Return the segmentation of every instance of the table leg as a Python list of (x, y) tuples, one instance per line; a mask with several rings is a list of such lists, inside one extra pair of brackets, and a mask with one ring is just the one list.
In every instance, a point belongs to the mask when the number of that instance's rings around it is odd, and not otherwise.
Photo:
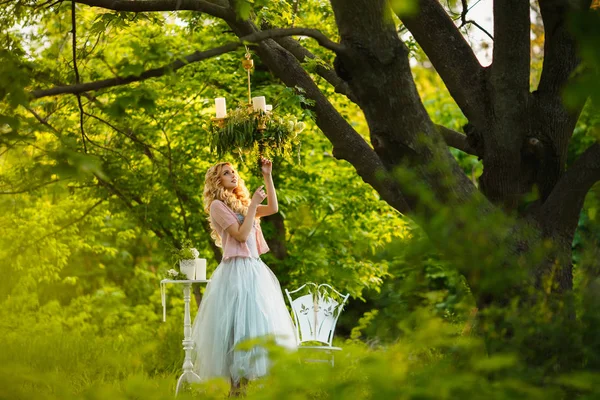
[(200, 378), (197, 374), (193, 372), (193, 366), (191, 354), (194, 343), (191, 337), (191, 331), (192, 329), (190, 313), (190, 295), (191, 283), (183, 283), (183, 289), (185, 310), (184, 317), (184, 339), (182, 343), (185, 353), (185, 357), (183, 365), (183, 372), (177, 383), (176, 390), (176, 396), (184, 382), (193, 383), (200, 382)]

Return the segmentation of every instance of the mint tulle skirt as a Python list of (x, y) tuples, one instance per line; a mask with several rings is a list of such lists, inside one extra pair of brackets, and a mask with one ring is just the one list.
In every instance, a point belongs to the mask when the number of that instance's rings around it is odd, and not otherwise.
[(253, 380), (268, 373), (270, 363), (265, 349), (257, 345), (248, 351), (236, 350), (236, 345), (246, 340), (271, 335), (275, 337), (277, 344), (292, 349), (297, 348), (296, 333), (289, 313), (285, 305), (279, 282), (271, 270), (258, 258), (235, 257), (222, 262), (213, 273), (202, 300), (192, 328), (194, 370), (203, 380), (218, 377), (223, 377), (237, 383), (243, 378)]

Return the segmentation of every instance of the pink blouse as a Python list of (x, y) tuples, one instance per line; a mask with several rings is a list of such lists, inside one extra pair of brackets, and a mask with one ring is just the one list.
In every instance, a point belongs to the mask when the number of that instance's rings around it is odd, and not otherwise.
[[(233, 257), (251, 257), (251, 253), (248, 245), (244, 242), (240, 242), (229, 234), (226, 229), (235, 223), (240, 224), (239, 220), (234, 212), (220, 200), (214, 200), (210, 206), (210, 217), (213, 225), (222, 240), (223, 256), (223, 261)], [(257, 246), (259, 255), (268, 252), (269, 248), (265, 240), (259, 223), (255, 223), (255, 228), (251, 232), (255, 232)]]

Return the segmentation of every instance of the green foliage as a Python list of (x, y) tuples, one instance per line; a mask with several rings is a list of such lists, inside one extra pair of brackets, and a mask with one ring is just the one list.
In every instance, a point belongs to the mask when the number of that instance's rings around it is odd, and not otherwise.
[[(325, 363), (300, 362), (318, 355), (305, 352), (290, 354), (273, 346), (269, 340), (253, 340), (270, 348), (273, 365), (270, 376), (251, 383), (246, 390), (246, 398), (253, 399), (295, 398), (386, 399), (409, 398), (484, 398), (499, 399), (522, 398), (557, 399), (578, 397), (591, 398), (600, 395), (599, 373), (581, 370), (558, 375), (537, 386), (534, 371), (527, 369), (519, 353), (502, 354), (486, 357), (482, 350), (483, 344), (479, 339), (462, 337), (444, 320), (419, 312), (415, 317), (418, 327), (399, 342), (384, 348), (370, 348), (359, 342), (337, 343), (345, 349), (336, 355), (334, 368)], [(158, 372), (148, 367), (158, 362), (157, 356), (178, 351), (159, 347), (148, 328), (130, 337), (125, 332), (118, 336), (82, 335), (83, 323), (65, 335), (59, 331), (36, 335), (22, 331), (6, 337), (7, 350), (1, 354), (0, 380), (5, 398), (24, 399), (33, 396), (49, 399), (67, 399), (134, 398), (165, 399), (172, 398), (178, 372), (178, 364)], [(184, 398), (220, 399), (226, 397), (229, 389), (227, 382), (217, 379), (192, 387), (190, 391), (179, 394)], [(159, 329), (159, 340), (177, 342), (178, 330), (173, 337), (164, 335), (165, 329)], [(174, 317), (168, 328), (176, 328), (176, 322)], [(56, 315), (56, 306), (50, 315)]]
[(413, 0), (392, 0), (390, 4), (393, 10), (397, 15), (401, 17), (412, 16), (418, 12), (418, 2)]
[(196, 258), (196, 256), (194, 253), (194, 248), (190, 239), (186, 239), (182, 241), (182, 242), (180, 247), (172, 250), (175, 261), (186, 260), (192, 260)]
[(13, 108), (27, 103), (27, 97), (25, 89), (30, 80), (29, 73), (33, 66), (22, 59), (24, 54), (23, 50), (18, 47), (18, 44), (10, 38), (2, 40), (9, 43), (2, 43), (3, 46), (0, 49), (0, 101), (6, 101), (9, 106)]
[[(0, 353), (0, 397), (10, 399), (130, 398), (171, 399), (184, 356), (181, 347), (183, 303), (179, 287), (167, 287), (168, 319), (162, 323), (159, 282), (174, 263), (169, 250), (177, 246), (188, 259), (192, 242), (209, 262), (209, 273), (218, 265), (202, 204), (202, 182), (207, 167), (222, 159), (211, 150), (211, 132), (206, 126), (213, 97), (246, 98), (245, 72), (239, 65), (241, 54), (230, 53), (204, 63), (190, 65), (162, 77), (83, 95), (85, 146), (81, 134), (79, 105), (73, 95), (27, 100), (26, 92), (74, 82), (69, 35), (70, 3), (33, 10), (28, 2), (18, 1), (0, 10), (3, 28), (20, 24), (30, 29), (3, 31), (0, 55), (0, 270), (0, 332), (4, 344)], [(437, 213), (415, 221), (433, 234), (427, 235), (381, 200), (348, 163), (333, 158), (331, 144), (319, 133), (308, 106), (312, 104), (299, 89), (283, 88), (256, 58), (252, 90), (275, 99), (277, 118), (264, 131), (271, 146), (280, 208), (279, 216), (263, 218), (262, 228), (273, 250), (263, 257), (285, 288), (295, 288), (308, 281), (328, 283), (352, 296), (338, 323), (335, 344), (343, 347), (333, 368), (317, 363), (298, 363), (301, 354), (288, 355), (272, 347), (275, 365), (271, 375), (248, 386), (248, 398), (356, 398), (363, 399), (436, 398), (551, 399), (600, 397), (600, 293), (598, 277), (599, 202), (598, 185), (588, 195), (574, 243), (575, 298), (557, 301), (548, 287), (537, 307), (507, 291), (517, 281), (530, 282), (532, 269), (553, 251), (552, 244), (534, 240), (526, 226), (516, 231), (514, 221), (492, 210), (482, 218), (467, 207), (436, 203)], [(82, 82), (131, 74), (165, 65), (192, 52), (222, 44), (233, 39), (229, 26), (198, 13), (181, 12), (176, 15), (105, 12), (78, 5), (78, 58)], [(274, 1), (236, 1), (240, 17), (284, 27), (293, 25), (318, 28), (335, 41), (338, 35), (330, 5), (321, 1), (296, 2)], [(434, 122), (459, 131), (467, 121), (415, 45), (410, 49), (420, 63), (414, 69), (417, 87)], [(586, 69), (574, 75), (576, 102), (595, 88), (597, 30), (593, 20), (580, 25)], [(598, 114), (593, 101), (583, 110), (567, 160), (569, 164), (597, 139)], [(468, 336), (462, 336), (475, 302), (465, 275), (493, 295), (505, 293), (506, 304), (494, 304), (476, 317), (477, 328)], [(314, 75), (319, 87), (362, 136), (370, 135), (360, 109)], [(236, 150), (239, 136), (247, 150), (256, 149), (255, 120), (241, 119), (222, 149)], [(297, 38), (317, 57), (304, 63), (309, 74), (331, 65), (334, 56), (308, 38)], [(195, 387), (181, 398), (224, 398), (229, 384), (216, 380)], [(474, 157), (456, 151), (452, 152), (476, 185), (482, 164)], [(254, 154), (238, 160), (238, 168), (251, 189), (263, 183), (252, 172)], [(301, 146), (291, 147), (293, 132), (287, 121), (305, 123)], [(524, 258), (514, 251), (516, 237), (530, 239), (532, 252)], [(428, 189), (412, 185), (415, 194), (436, 202)], [(397, 178), (415, 182), (414, 171), (399, 169)]]

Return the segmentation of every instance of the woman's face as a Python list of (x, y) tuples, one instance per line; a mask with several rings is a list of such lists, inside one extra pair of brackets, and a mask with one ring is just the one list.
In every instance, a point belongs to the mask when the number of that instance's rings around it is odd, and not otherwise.
[(236, 173), (232, 167), (228, 165), (224, 165), (221, 170), (220, 177), (221, 183), (225, 190), (230, 191), (237, 187), (238, 183), (238, 177)]

